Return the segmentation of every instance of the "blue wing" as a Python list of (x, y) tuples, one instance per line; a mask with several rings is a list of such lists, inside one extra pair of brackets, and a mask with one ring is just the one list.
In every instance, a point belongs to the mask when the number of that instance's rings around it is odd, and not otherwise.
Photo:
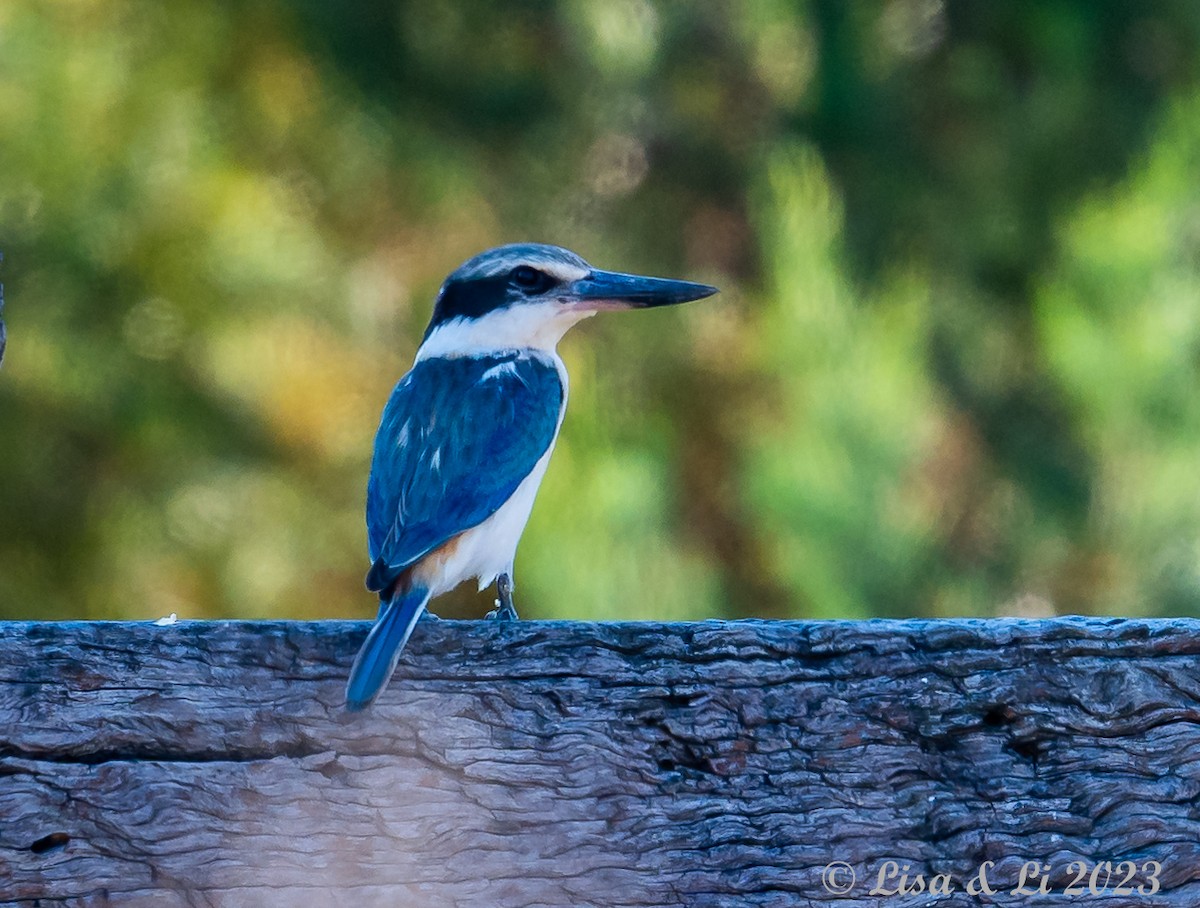
[(385, 591), (406, 568), (457, 534), (478, 525), (504, 504), (554, 441), (562, 411), (565, 390), (553, 360), (537, 354), (513, 352), (495, 356), (438, 358), (419, 361), (395, 388), (385, 408), (376, 440), (367, 498), (369, 550), (373, 565), (366, 582), (371, 590)]

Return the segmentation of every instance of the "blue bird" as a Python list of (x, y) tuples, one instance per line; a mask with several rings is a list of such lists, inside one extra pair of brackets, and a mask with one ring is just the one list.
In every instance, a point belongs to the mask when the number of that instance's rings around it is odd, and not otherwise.
[(366, 514), (371, 567), (365, 583), (381, 597), (380, 613), (352, 666), (346, 696), (348, 709), (357, 711), (373, 703), (389, 681), (401, 651), (430, 600), (475, 577), (481, 590), (495, 581), (500, 604), (488, 617), (516, 619), (511, 587), (515, 552), (558, 435), (567, 402), (568, 376), (555, 348), (569, 327), (599, 311), (660, 306), (702, 299), (718, 291), (699, 283), (601, 271), (566, 249), (541, 244), (514, 244), (491, 249), (463, 263), (443, 283), (413, 367), (396, 385), (381, 417), (368, 484)]

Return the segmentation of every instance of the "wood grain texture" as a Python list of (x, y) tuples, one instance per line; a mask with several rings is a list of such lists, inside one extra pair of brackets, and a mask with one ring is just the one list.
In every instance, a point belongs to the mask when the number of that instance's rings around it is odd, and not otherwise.
[[(1200, 621), (1063, 620), (1019, 621), (638, 624), (422, 622), (390, 688), (372, 711), (351, 716), (341, 709), (346, 675), (366, 623), (0, 624), (0, 905), (271, 906), (737, 906), (1200, 905)], [(1063, 896), (1071, 860), (1160, 862), (1159, 893), (1118, 895)], [(949, 895), (868, 895), (888, 859), (926, 877), (948, 873), (957, 891)], [(1025, 861), (1050, 863), (1054, 896), (1010, 895)], [(825, 891), (821, 870), (835, 859), (851, 864), (859, 882), (841, 897)], [(983, 861), (992, 861), (993, 896), (970, 896), (962, 889)]]

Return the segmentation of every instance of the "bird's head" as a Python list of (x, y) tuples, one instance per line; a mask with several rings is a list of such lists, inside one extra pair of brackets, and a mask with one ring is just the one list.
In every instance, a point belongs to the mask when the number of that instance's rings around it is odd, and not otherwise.
[(704, 298), (718, 292), (715, 287), (687, 281), (641, 276), (595, 269), (573, 252), (554, 245), (516, 244), (494, 248), (472, 258), (452, 272), (441, 287), (419, 356), (467, 355), (501, 349), (529, 347), (552, 350), (570, 326), (599, 311), (671, 305)]

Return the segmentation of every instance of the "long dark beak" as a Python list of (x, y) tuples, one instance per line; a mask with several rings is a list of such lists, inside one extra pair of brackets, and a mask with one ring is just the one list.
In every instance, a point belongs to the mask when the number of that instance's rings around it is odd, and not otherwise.
[(718, 292), (717, 288), (699, 283), (597, 270), (570, 284), (570, 293), (582, 308), (599, 310), (608, 309), (645, 308), (677, 304), (705, 298)]

